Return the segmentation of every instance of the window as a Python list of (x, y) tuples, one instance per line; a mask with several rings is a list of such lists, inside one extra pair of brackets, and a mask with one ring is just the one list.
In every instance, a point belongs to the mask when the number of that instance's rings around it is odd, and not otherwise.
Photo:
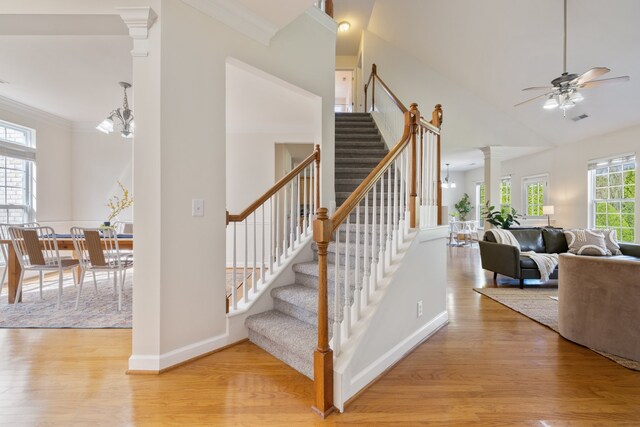
[(483, 216), (482, 213), (484, 209), (486, 201), (485, 198), (485, 187), (483, 182), (477, 182), (476, 185), (476, 218), (481, 226), (483, 221), (482, 220)]
[(635, 203), (636, 159), (634, 154), (615, 158), (589, 162), (588, 166), (590, 183), (590, 226), (594, 228), (603, 228), (615, 229), (618, 240), (626, 242), (635, 242)]
[(35, 220), (34, 216), (35, 212), (34, 205), (35, 159), (36, 155), (35, 144), (35, 131), (27, 128), (6, 122), (0, 121), (0, 223), (21, 223)]
[(501, 178), (500, 193), (500, 198), (501, 210), (509, 209), (511, 206), (511, 177)]
[(523, 179), (523, 192), (525, 196), (525, 216), (538, 217), (543, 216), (543, 204), (544, 206), (547, 198), (547, 175), (541, 175), (539, 176), (528, 177)]

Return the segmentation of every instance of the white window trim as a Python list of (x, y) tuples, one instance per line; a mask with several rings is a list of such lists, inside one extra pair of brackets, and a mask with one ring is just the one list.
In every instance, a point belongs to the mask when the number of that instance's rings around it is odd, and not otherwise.
[[(608, 163), (616, 159), (631, 157), (635, 157), (636, 190), (636, 200), (634, 200), (636, 205), (634, 214), (635, 218), (635, 224), (634, 229), (635, 241), (639, 240), (638, 235), (640, 231), (638, 211), (639, 206), (637, 201), (639, 179), (638, 174), (640, 163), (635, 152), (628, 152), (628, 153), (595, 159), (590, 159), (587, 163), (588, 195), (588, 224), (589, 228), (596, 228), (595, 219), (595, 172), (598, 167), (589, 167), (594, 163)], [(615, 201), (621, 201), (625, 199), (609, 199)], [(618, 239), (622, 238), (618, 235)]]
[[(546, 218), (546, 215), (527, 215), (528, 209), (527, 203), (528, 203), (527, 191), (526, 187), (528, 183), (540, 182), (544, 182), (543, 205), (549, 205), (549, 173), (545, 173), (541, 174), (527, 176), (522, 178), (521, 181), (522, 200), (523, 216), (526, 220), (527, 218), (534, 219)], [(512, 186), (512, 192), (513, 190), (513, 184)]]
[(36, 153), (36, 130), (30, 128), (2, 120), (0, 120), (0, 126), (17, 130), (27, 134), (27, 145), (18, 144), (0, 137), (0, 156), (10, 157), (26, 161), (25, 180), (25, 198), (31, 203), (20, 205), (0, 205), (0, 209), (23, 208), (26, 213), (26, 222), (31, 222), (35, 221), (35, 191), (34, 184)]

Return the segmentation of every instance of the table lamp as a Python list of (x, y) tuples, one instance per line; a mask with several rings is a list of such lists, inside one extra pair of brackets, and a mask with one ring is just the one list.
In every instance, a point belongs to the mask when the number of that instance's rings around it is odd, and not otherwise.
[(547, 215), (548, 219), (548, 225), (550, 228), (550, 215), (554, 214), (554, 207), (553, 205), (549, 205), (547, 206), (543, 206), (543, 215)]

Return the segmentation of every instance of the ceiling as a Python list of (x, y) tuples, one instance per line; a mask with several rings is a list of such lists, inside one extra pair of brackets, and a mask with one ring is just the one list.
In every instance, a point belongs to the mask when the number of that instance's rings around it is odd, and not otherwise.
[(349, 31), (345, 32), (338, 31), (336, 45), (336, 55), (357, 55), (361, 37), (362, 30), (367, 28), (374, 5), (375, 0), (336, 0), (334, 3), (334, 20), (337, 22), (348, 21), (351, 25)]
[(74, 122), (98, 123), (107, 116), (110, 111), (122, 105), (123, 94), (118, 81), (132, 82), (132, 40), (128, 35), (128, 29), (119, 16), (115, 15), (0, 15), (0, 56), (3, 60), (0, 67), (0, 80), (8, 82), (0, 85), (0, 96), (8, 98)]
[[(601, 0), (568, 0), (568, 71), (579, 74), (595, 66), (605, 66), (613, 70), (606, 77), (629, 75), (632, 82), (586, 90), (582, 93), (586, 99), (563, 118), (561, 111), (541, 109), (544, 99), (516, 108), (512, 106), (536, 94), (521, 92), (524, 87), (546, 85), (562, 72), (563, 17), (561, 0), (485, 0), (478, 2), (455, 0), (440, 3), (433, 0), (404, 0), (401, 8), (395, 0), (371, 0), (375, 4), (367, 29), (393, 44), (406, 47), (406, 40), (412, 40), (411, 52), (420, 60), (550, 142), (560, 144), (576, 141), (640, 123), (640, 57), (637, 53), (640, 41), (640, 3), (636, 0), (618, 0), (606, 3)], [(587, 119), (575, 123), (570, 118), (583, 113), (590, 115)]]
[[(446, 2), (431, 0), (346, 0), (335, 2), (335, 21), (350, 20), (359, 24), (341, 38), (338, 34), (337, 55), (357, 55), (361, 32), (364, 28), (413, 55), (420, 61), (507, 116), (525, 129), (535, 132), (541, 139), (556, 145), (580, 140), (640, 124), (640, 57), (637, 53), (640, 40), (640, 2), (636, 0), (618, 0), (606, 3), (601, 0), (568, 0), (568, 72), (579, 74), (595, 66), (608, 66), (612, 71), (604, 77), (631, 76), (631, 82), (582, 91), (585, 100), (563, 116), (560, 110), (542, 110), (543, 99), (515, 108), (515, 104), (534, 96), (537, 92), (522, 92), (522, 87), (545, 86), (562, 72), (563, 0), (484, 0), (480, 2), (465, 0), (450, 0)], [(478, 148), (448, 146), (443, 147), (443, 158), (455, 165), (452, 170), (471, 170), (470, 163), (483, 164), (483, 157)], [(540, 151), (546, 147), (509, 147), (520, 145), (515, 141), (499, 141), (505, 159)], [(588, 118), (577, 122), (570, 119), (586, 113)]]

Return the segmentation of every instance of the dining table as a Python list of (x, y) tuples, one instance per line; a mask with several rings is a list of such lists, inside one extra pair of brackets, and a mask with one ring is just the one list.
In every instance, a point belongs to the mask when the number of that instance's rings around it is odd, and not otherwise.
[[(11, 240), (0, 240), (0, 244), (6, 244), (8, 248), (7, 253), (7, 270), (8, 302), (11, 304), (21, 301), (22, 296), (16, 295), (22, 269)], [(74, 258), (77, 258), (72, 238), (70, 234), (57, 234), (55, 235), (59, 251), (72, 251)], [(133, 250), (133, 235), (129, 234), (118, 234), (118, 244), (119, 250)]]

